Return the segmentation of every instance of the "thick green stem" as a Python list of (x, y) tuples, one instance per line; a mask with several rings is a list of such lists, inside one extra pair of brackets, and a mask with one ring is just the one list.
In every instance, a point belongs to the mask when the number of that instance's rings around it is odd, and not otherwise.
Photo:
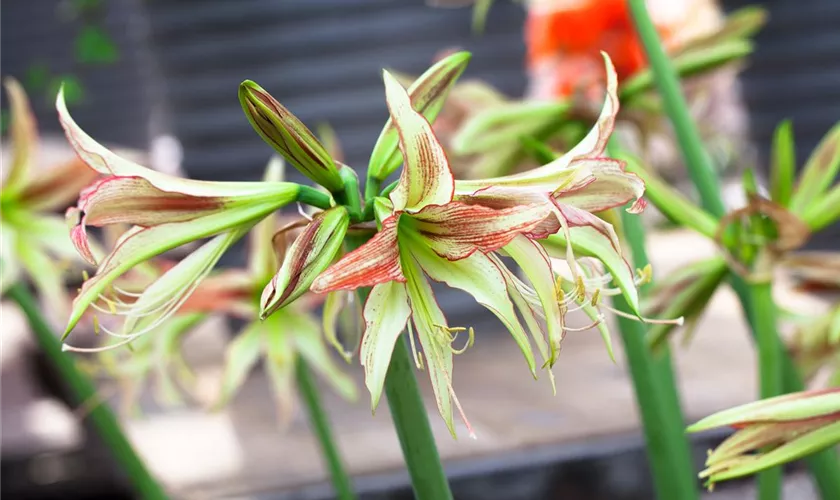
[(440, 458), (414, 371), (414, 366), (405, 340), (396, 342), (392, 355), (385, 383), (385, 390), (391, 414), (410, 476), (416, 500), (445, 500), (453, 498)]
[(656, 30), (647, 11), (645, 0), (628, 0), (638, 35), (644, 46), (666, 113), (672, 122), (677, 139), (692, 180), (700, 195), (704, 208), (716, 217), (723, 217), (726, 208), (720, 195), (720, 188), (718, 179), (683, 96), (677, 74), (663, 48)]
[[(646, 345), (645, 338), (646, 329), (644, 324), (626, 318), (618, 317), (619, 326), (642, 420), (650, 463), (658, 498), (663, 499), (677, 498), (689, 500), (699, 498), (696, 478), (689, 443), (684, 432), (685, 422), (681, 407), (669, 350), (667, 346), (655, 356)], [(624, 235), (632, 253), (634, 266), (639, 269), (648, 265), (648, 259), (645, 246), (645, 232), (640, 218), (629, 214), (622, 210), (621, 215)], [(614, 305), (623, 312), (634, 314), (622, 296), (614, 298)]]
[[(628, 0), (637, 31), (643, 44), (666, 111), (674, 128), (690, 175), (697, 189), (705, 210), (718, 217), (724, 216), (725, 209), (716, 173), (712, 166), (690, 114), (675, 73), (662, 47), (657, 33), (647, 12), (644, 0)], [(768, 344), (779, 345), (778, 337), (772, 343), (766, 339), (770, 335), (766, 331), (762, 333), (763, 322), (768, 320), (760, 318), (767, 313), (754, 305), (759, 304), (772, 304), (772, 297), (762, 297), (766, 292), (758, 291), (759, 298), (754, 297), (755, 290), (739, 276), (733, 276), (732, 285), (739, 297), (755, 339), (759, 344), (764, 343), (758, 350), (773, 354)], [(840, 467), (835, 450), (829, 449), (809, 456), (808, 462), (823, 499), (840, 498)], [(778, 348), (779, 362), (773, 367), (761, 367), (761, 373), (774, 378), (770, 373), (773, 369), (782, 371), (783, 382), (782, 387), (785, 392), (803, 389), (803, 384), (788, 355)], [(760, 493), (770, 495), (769, 486), (762, 486)], [(769, 356), (759, 359), (766, 363), (774, 359)], [(775, 333), (775, 320), (771, 318), (773, 328), (765, 328)]]
[(312, 430), (317, 438), (324, 459), (326, 463), (337, 498), (343, 500), (354, 500), (356, 497), (353, 491), (352, 482), (344, 467), (327, 415), (323, 408), (318, 391), (308, 364), (302, 357), (298, 357), (296, 367), (296, 376), (299, 392), (306, 406)]
[[(39, 306), (24, 285), (16, 284), (9, 288), (7, 295), (19, 305), (26, 316), (32, 330), (40, 347), (58, 372), (72, 393), (77, 404), (82, 405), (98, 399), (97, 391), (91, 380), (79, 370), (72, 356), (62, 352), (61, 343), (40, 313)], [(139, 497), (145, 499), (164, 499), (169, 498), (162, 487), (152, 476), (125, 436), (117, 419), (109, 407), (105, 403), (93, 405), (88, 417), (102, 440), (111, 451), (115, 459), (119, 462), (135, 489)]]
[[(752, 325), (756, 340), (758, 355), (760, 390), (760, 395), (763, 399), (777, 396), (783, 393), (781, 364), (782, 348), (776, 329), (776, 319), (775, 306), (772, 296), (772, 286), (770, 282), (750, 284), (749, 298), (752, 304), (751, 309), (754, 313)], [(781, 496), (781, 485), (782, 475), (781, 467), (774, 467), (758, 474), (759, 499), (764, 500), (778, 500)]]
[[(395, 343), (385, 381), (385, 390), (391, 415), (410, 477), (416, 500), (448, 500), (453, 498), (430, 425), (428, 416), (414, 371), (414, 364), (404, 339)], [(355, 249), (370, 238), (347, 236), (348, 250)], [(367, 299), (370, 289), (359, 289), (358, 293), (363, 302)]]
[(296, 201), (326, 210), (332, 206), (332, 197), (328, 194), (306, 185), (300, 185)]

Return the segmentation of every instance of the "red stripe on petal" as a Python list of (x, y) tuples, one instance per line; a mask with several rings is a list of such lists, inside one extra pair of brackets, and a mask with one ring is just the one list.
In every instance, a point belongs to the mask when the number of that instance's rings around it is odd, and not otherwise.
[(66, 210), (65, 218), (71, 227), (70, 236), (72, 242), (81, 256), (90, 264), (96, 266), (97, 262), (91, 250), (83, 221), (81, 212), (76, 207), (71, 207)]
[(430, 206), (413, 216), (416, 230), (427, 239), (432, 249), (441, 256), (451, 260), (459, 260), (467, 257), (476, 251), (488, 253), (503, 247), (519, 234), (538, 239), (557, 232), (560, 226), (549, 203), (539, 203), (502, 209), (495, 209), (479, 205), (470, 205), (457, 202), (453, 202), (445, 205)]
[(352, 290), (362, 287), (368, 287), (391, 281), (405, 281), (400, 265), (397, 224), (402, 214), (398, 213), (382, 221), (382, 230), (363, 245), (346, 255), (337, 262), (325, 270), (313, 283), (310, 289), (318, 294), (337, 290)]
[(81, 192), (78, 207), (84, 214), (83, 223), (96, 226), (117, 223), (133, 224), (146, 227), (171, 222), (180, 222), (190, 220), (219, 210), (225, 206), (224, 198), (209, 196), (197, 196), (161, 190), (142, 177), (126, 177), (112, 176), (101, 179)]
[(640, 201), (646, 188), (643, 180), (634, 174), (625, 172), (625, 165), (623, 161), (607, 158), (594, 158), (574, 161), (572, 166), (580, 170), (582, 174), (580, 182), (573, 182), (554, 191), (553, 195), (562, 204), (576, 207), (589, 212), (597, 212), (624, 205), (630, 201), (635, 200), (629, 211), (637, 213), (643, 210), (646, 202)]

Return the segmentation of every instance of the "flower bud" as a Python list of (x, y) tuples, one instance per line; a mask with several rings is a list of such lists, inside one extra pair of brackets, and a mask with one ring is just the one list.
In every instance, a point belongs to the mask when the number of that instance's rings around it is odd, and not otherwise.
[(239, 93), (240, 103), (249, 121), (260, 136), (303, 174), (313, 181), (325, 187), (331, 192), (337, 192), (343, 190), (344, 185), (334, 161), (324, 147), (304, 124), (260, 86), (249, 80), (240, 84)]
[(262, 293), (260, 317), (264, 318), (273, 312), (287, 305), (306, 292), (316, 277), (330, 265), (339, 251), (349, 224), (349, 217), (346, 207), (337, 206), (316, 215), (293, 242), (280, 269)]

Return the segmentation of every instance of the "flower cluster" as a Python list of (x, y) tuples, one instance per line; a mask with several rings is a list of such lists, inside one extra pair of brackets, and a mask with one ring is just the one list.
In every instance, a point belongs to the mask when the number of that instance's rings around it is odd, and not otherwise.
[[(304, 125), (257, 84), (244, 82), (239, 97), (254, 129), (294, 166), (330, 191), (330, 195), (292, 183), (277, 181), (222, 183), (185, 180), (163, 175), (119, 157), (95, 142), (72, 121), (59, 94), (59, 114), (71, 143), (84, 161), (104, 177), (83, 192), (77, 207), (69, 211), (74, 242), (82, 255), (99, 266), (96, 275), (86, 281), (74, 306), (67, 332), (90, 305), (126, 316), (122, 332), (107, 332), (122, 339), (116, 345), (128, 344), (200, 298), (201, 284), (225, 250), (257, 225), (270, 234), (276, 226), (262, 226), (276, 210), (296, 200), (319, 208), (291, 245), (262, 291), (259, 315), (265, 322), (252, 324), (235, 342), (231, 356), (250, 361), (237, 364), (235, 381), (265, 347), (269, 359), (274, 355), (266, 332), (285, 329), (309, 332), (318, 329), (288, 311), (305, 292), (328, 293), (329, 318), (352, 291), (367, 293), (360, 356), (374, 409), (378, 403), (394, 345), (405, 331), (413, 347), (417, 339), (423, 350), (414, 349), (417, 366), (428, 369), (440, 412), (454, 435), (453, 410), (461, 408), (453, 390), (453, 356), (463, 350), (453, 346), (459, 332), (469, 332), (468, 346), (475, 340), (472, 328), (450, 325), (435, 299), (430, 282), (437, 281), (467, 292), (499, 318), (521, 349), (530, 373), (538, 375), (532, 341), (542, 359), (539, 366), (553, 367), (566, 331), (566, 313), (583, 308), (601, 325), (600, 297), (621, 293), (637, 314), (639, 279), (624, 259), (613, 226), (592, 214), (631, 203), (630, 212), (642, 211), (644, 184), (636, 175), (625, 172), (623, 162), (606, 157), (605, 150), (618, 110), (617, 77), (606, 54), (607, 91), (600, 116), (589, 133), (564, 155), (539, 168), (521, 174), (478, 180), (455, 180), (446, 154), (430, 125), (470, 56), (457, 52), (434, 65), (406, 91), (390, 73), (383, 73), (390, 117), (373, 152), (363, 206), (355, 172), (333, 159)], [(205, 237), (209, 240), (131, 299), (114, 281), (133, 266), (172, 248)], [(133, 224), (104, 259), (96, 259), (87, 242), (87, 225)], [(380, 191), (378, 187), (400, 164), (404, 165), (397, 183)], [(303, 356), (308, 345), (289, 332), (283, 342), (295, 341)], [(271, 238), (263, 238), (259, 251), (269, 251)], [(349, 246), (360, 238), (368, 239), (357, 248)], [(522, 269), (522, 279), (509, 262)]]

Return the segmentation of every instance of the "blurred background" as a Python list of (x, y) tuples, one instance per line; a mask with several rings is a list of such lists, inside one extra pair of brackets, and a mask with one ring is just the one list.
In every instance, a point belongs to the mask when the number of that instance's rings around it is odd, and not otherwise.
[[(381, 84), (381, 67), (418, 75), (443, 51), (457, 47), (474, 53), (464, 78), (485, 80), (512, 98), (522, 96), (527, 88), (522, 5), (500, 0), (491, 8), (482, 35), (471, 31), (471, 8), (431, 8), (422, 0), (5, 0), (0, 11), (0, 74), (19, 79), (30, 95), (47, 148), (66, 155), (53, 105), (58, 83), (64, 80), (75, 120), (90, 134), (106, 144), (143, 151), (156, 168), (209, 180), (252, 180), (260, 178), (271, 151), (251, 129), (236, 98), (237, 85), (244, 79), (256, 80), (311, 128), (328, 123), (341, 141), (346, 163), (362, 168), (387, 116)], [(569, 339), (557, 370), (558, 396), (530, 379), (506, 335), (497, 334), (472, 302), (453, 291), (440, 301), (456, 316), (470, 321), (486, 338), (459, 363), (456, 385), (480, 439), (452, 441), (433, 410), (432, 418), (457, 498), (651, 499), (633, 399), (622, 362), (610, 363), (596, 334)], [(287, 432), (279, 431), (265, 381), (253, 376), (231, 408), (210, 414), (197, 406), (166, 412), (147, 401), (142, 416), (129, 417), (126, 427), (152, 469), (183, 498), (329, 498), (329, 491), (316, 449), (299, 414)], [(24, 323), (13, 308), (2, 306), (2, 489), (11, 498), (130, 498), (118, 471), (85, 423), (82, 410), (67, 407), (63, 388), (26, 336)], [(761, 166), (765, 164), (773, 128), (785, 118), (794, 120), (799, 157), (804, 159), (840, 116), (840, 4), (834, 0), (764, 1), (725, 0), (719, 3), (724, 13), (751, 3), (766, 7), (770, 16), (739, 79), (749, 138)], [(753, 360), (736, 304), (726, 296), (717, 298), (691, 351), (678, 353), (684, 400), (690, 419), (749, 400), (754, 392)], [(372, 419), (364, 397), (353, 406), (327, 394), (342, 448), (366, 498), (411, 498), (406, 477), (384, 404)], [(209, 387), (218, 377), (221, 352), (234, 326), (221, 321), (206, 326), (185, 351)], [(659, 273), (713, 249), (682, 235), (651, 244)], [(837, 231), (829, 231), (811, 241), (814, 247), (836, 247)], [(701, 463), (706, 449), (722, 436), (698, 437), (697, 460)], [(241, 264), (242, 252), (231, 252), (225, 264)], [(788, 486), (807, 496), (808, 481)], [(8, 118), (4, 101), (3, 128)]]

